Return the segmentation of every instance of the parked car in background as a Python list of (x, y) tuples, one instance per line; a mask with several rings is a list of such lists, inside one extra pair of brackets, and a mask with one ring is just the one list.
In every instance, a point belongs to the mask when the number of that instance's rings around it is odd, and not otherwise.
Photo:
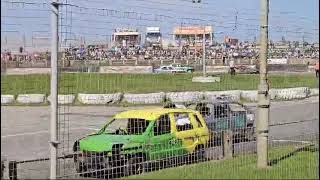
[(194, 72), (194, 68), (193, 67), (181, 64), (171, 64), (170, 66), (178, 70), (179, 70), (189, 73), (193, 73)]
[(76, 166), (76, 171), (82, 175), (86, 175), (95, 172), (105, 172), (109, 174), (117, 172), (127, 175), (138, 174), (142, 172), (152, 164), (156, 162), (163, 162), (167, 165), (176, 161), (169, 159), (180, 157), (183, 159), (200, 161), (204, 159), (205, 154), (205, 149), (209, 142), (209, 131), (200, 113), (196, 111), (187, 109), (178, 109), (158, 108), (160, 109), (138, 110), (133, 110), (119, 113), (98, 132), (80, 139), (75, 142), (73, 148), (75, 153), (74, 162)]
[(165, 73), (185, 73), (185, 71), (180, 69), (177, 69), (171, 66), (160, 66), (159, 68), (155, 69), (154, 68), (154, 73), (158, 74)]
[(254, 65), (236, 65), (235, 67), (236, 73), (243, 74), (259, 74), (259, 69)]

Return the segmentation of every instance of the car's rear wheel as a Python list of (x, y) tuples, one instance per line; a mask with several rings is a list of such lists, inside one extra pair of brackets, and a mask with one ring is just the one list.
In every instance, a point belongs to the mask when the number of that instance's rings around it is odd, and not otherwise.
[(256, 140), (254, 127), (250, 127), (246, 129), (246, 132), (245, 137), (246, 141), (250, 141), (248, 142), (252, 141), (255, 141)]
[(205, 148), (202, 146), (197, 146), (197, 148), (195, 150), (194, 154), (195, 160), (194, 158), (195, 162), (203, 162), (205, 159)]

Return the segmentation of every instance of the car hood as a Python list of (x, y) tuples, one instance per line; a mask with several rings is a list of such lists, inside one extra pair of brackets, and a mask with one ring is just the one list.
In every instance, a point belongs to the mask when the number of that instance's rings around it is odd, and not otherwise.
[(92, 135), (84, 138), (79, 141), (80, 145), (80, 151), (87, 151), (98, 152), (111, 151), (114, 144), (124, 144), (123, 148), (128, 148), (140, 146), (144, 141), (143, 135), (120, 135), (102, 134), (98, 134), (96, 135)]

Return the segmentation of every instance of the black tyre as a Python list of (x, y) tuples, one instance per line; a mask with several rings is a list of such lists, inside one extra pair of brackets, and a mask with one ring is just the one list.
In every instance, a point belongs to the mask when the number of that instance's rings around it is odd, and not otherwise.
[(195, 159), (195, 162), (203, 162), (205, 159), (205, 148), (202, 146), (198, 146), (195, 151), (194, 155)]
[(212, 147), (215, 147), (223, 145), (222, 144), (223, 139), (222, 138), (222, 132), (216, 132), (218, 133), (214, 133), (212, 140)]
[(87, 171), (87, 165), (85, 164), (86, 163), (80, 160), (79, 159), (78, 155), (77, 154), (74, 158), (75, 167), (76, 171), (80, 176), (84, 176), (87, 177), (89, 173)]
[(252, 127), (248, 128), (247, 127), (246, 134), (246, 141), (250, 141), (248, 142), (252, 141), (255, 141), (256, 139), (255, 133), (255, 129)]
[(242, 137), (241, 134), (237, 134), (233, 135), (232, 139), (233, 137), (233, 144), (239, 143), (244, 141), (243, 135)]
[(136, 175), (136, 174), (140, 174), (144, 172), (145, 166), (144, 157), (138, 156), (134, 156), (130, 158), (129, 158), (126, 163), (125, 170), (125, 176)]

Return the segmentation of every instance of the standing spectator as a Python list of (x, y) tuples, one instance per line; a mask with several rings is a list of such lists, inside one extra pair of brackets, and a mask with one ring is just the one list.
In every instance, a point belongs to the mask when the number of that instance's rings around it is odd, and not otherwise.
[(319, 77), (319, 61), (318, 61), (315, 66), (316, 77)]
[(223, 65), (225, 65), (225, 62), (226, 58), (227, 57), (223, 56)]
[(230, 72), (233, 77), (235, 74), (235, 68), (234, 61), (232, 58), (229, 63), (230, 71)]

